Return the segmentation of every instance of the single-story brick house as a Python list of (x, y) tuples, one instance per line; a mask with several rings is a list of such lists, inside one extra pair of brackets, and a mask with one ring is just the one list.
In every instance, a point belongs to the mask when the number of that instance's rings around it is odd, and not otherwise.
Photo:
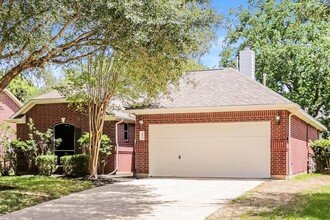
[[(63, 139), (60, 145), (55, 151), (55, 154), (59, 156), (80, 153), (79, 148), (78, 140), (84, 132), (88, 132), (88, 116), (76, 110), (75, 106), (69, 104), (67, 100), (56, 91), (53, 91), (32, 99), (28, 102), (6, 121), (17, 124), (17, 138), (24, 140), (28, 139), (29, 130), (27, 123), (29, 118), (32, 118), (37, 129), (41, 131), (45, 131), (49, 128), (54, 129), (54, 137)], [(105, 120), (104, 129), (104, 134), (109, 136), (114, 146), (112, 149), (112, 155), (110, 155), (108, 163), (105, 168), (105, 172), (108, 173), (112, 172), (118, 169), (118, 172), (132, 172), (133, 150), (135, 135), (135, 118), (126, 113), (116, 110), (114, 115), (107, 115)], [(24, 167), (19, 167), (18, 170), (24, 170)], [(24, 166), (24, 164), (19, 163), (19, 165)]]
[[(0, 123), (2, 123), (6, 120), (10, 118), (10, 116), (17, 112), (22, 106), (22, 104), (9, 90), (5, 89), (0, 93)], [(13, 123), (13, 127), (16, 128), (16, 127)]]
[(247, 47), (241, 54), (240, 71), (232, 68), (191, 72), (188, 79), (194, 83), (180, 82), (179, 90), (172, 93), (169, 99), (165, 97), (160, 99), (151, 107), (136, 109), (128, 109), (124, 112), (135, 114), (137, 123), (136, 128), (135, 167), (137, 175), (144, 176), (209, 177), (267, 178), (286, 178), (291, 175), (306, 172), (307, 168), (310, 149), (307, 141), (318, 139), (321, 132), (326, 129), (323, 125), (304, 111), (296, 104), (256, 81), (254, 74), (254, 52)]

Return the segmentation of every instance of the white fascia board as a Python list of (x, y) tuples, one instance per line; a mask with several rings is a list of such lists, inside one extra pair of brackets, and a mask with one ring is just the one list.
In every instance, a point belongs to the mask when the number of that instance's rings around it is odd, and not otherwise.
[(210, 107), (200, 107), (178, 108), (169, 108), (147, 109), (130, 109), (122, 112), (139, 115), (150, 114), (161, 114), (182, 113), (192, 113), (213, 112), (221, 112), (242, 111), (264, 110), (286, 110), (299, 106), (296, 104), (277, 104), (275, 105), (256, 105), (236, 106), (232, 106)]
[(316, 128), (322, 132), (328, 129), (322, 124), (303, 110), (298, 104), (293, 103), (291, 104), (285, 104), (263, 105), (237, 106), (210, 107), (203, 107), (181, 108), (169, 108), (147, 109), (136, 109), (126, 110), (122, 112), (138, 115), (155, 114), (163, 114), (184, 113), (192, 113), (215, 112), (221, 112), (244, 111), (250, 111), (273, 110), (287, 110), (303, 120)]
[(293, 109), (289, 110), (290, 112), (307, 123), (318, 129), (320, 131), (325, 131), (328, 129), (325, 126), (316, 119), (310, 115), (302, 109), (300, 107), (296, 109)]
[(16, 119), (9, 119), (5, 120), (5, 122), (19, 124), (25, 124), (26, 122), (26, 118), (25, 114), (22, 118)]
[(30, 110), (33, 107), (37, 104), (49, 104), (64, 103), (68, 103), (68, 101), (66, 99), (62, 98), (57, 98), (55, 99), (32, 99), (29, 101), (20, 109), (14, 114), (9, 118), (12, 119), (13, 119), (19, 115), (24, 114)]
[(106, 116), (105, 117), (105, 121), (122, 121), (120, 120), (124, 119), (124, 122), (131, 123), (135, 123), (135, 118), (129, 117), (121, 117), (109, 115), (108, 115)]

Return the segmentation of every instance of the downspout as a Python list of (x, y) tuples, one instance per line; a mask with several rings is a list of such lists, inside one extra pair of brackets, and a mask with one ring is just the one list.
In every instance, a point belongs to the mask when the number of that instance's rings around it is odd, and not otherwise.
[[(136, 151), (135, 153), (136, 149), (137, 140), (136, 127), (136, 122), (135, 124), (135, 129), (134, 142), (132, 156), (132, 165), (133, 177), (137, 179), (139, 179), (136, 174), (135, 161)], [(136, 117), (136, 115), (135, 114), (131, 114), (130, 116), (134, 115), (135, 119)]]
[(115, 125), (115, 129), (116, 145), (116, 149), (115, 147), (116, 152), (115, 167), (114, 171), (113, 171), (107, 175), (115, 175), (118, 170), (119, 158), (118, 159), (119, 151), (119, 143), (118, 130), (118, 126), (119, 124), (124, 122), (124, 120), (122, 117), (121, 121), (117, 122)]
[(290, 113), (289, 118), (289, 130), (288, 145), (288, 169), (289, 175), (292, 175), (292, 165), (291, 150), (292, 145), (291, 140), (291, 119), (294, 114), (292, 113)]

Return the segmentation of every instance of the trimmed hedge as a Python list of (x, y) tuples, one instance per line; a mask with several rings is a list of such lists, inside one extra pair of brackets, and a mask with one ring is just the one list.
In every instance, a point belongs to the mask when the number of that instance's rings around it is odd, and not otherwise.
[(63, 166), (63, 170), (65, 175), (70, 176), (84, 176), (88, 174), (88, 156), (84, 154), (75, 154), (77, 155), (62, 156), (60, 159), (61, 163)]
[(56, 169), (57, 167), (57, 156), (55, 155), (43, 155), (41, 156), (37, 156), (36, 159), (36, 165), (38, 169), (40, 175), (50, 176)]

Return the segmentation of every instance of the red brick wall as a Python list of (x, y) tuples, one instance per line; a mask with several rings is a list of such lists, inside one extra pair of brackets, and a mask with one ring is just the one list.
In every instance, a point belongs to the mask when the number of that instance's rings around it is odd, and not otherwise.
[(317, 130), (318, 129), (316, 129), (310, 125), (308, 125), (308, 140), (315, 140), (319, 139), (319, 134)]
[[(4, 122), (4, 120), (6, 120), (10, 118), (10, 116), (11, 116), (18, 111), (20, 107), (4, 92), (1, 92), (0, 95), (0, 124)], [(0, 146), (0, 155), (3, 155), (4, 152), (2, 151), (4, 150), (2, 146)], [(16, 124), (10, 123), (11, 127), (16, 130)], [(16, 137), (16, 135), (14, 133), (13, 136), (10, 138), (15, 139)]]
[(306, 122), (303, 121), (295, 116), (293, 116), (291, 120), (291, 152), (290, 150), (291, 166), (292, 174), (295, 174), (308, 171), (307, 170), (308, 147), (307, 144), (307, 126)]
[[(118, 123), (118, 135), (119, 139), (118, 144), (119, 144), (118, 159), (118, 172), (131, 172), (133, 168), (132, 167), (132, 162), (133, 150), (135, 134), (135, 124), (128, 124), (128, 141), (124, 141), (124, 123), (120, 123), (119, 125)], [(112, 122), (107, 124), (105, 127), (105, 133), (113, 135), (109, 136), (112, 141), (113, 146), (112, 150), (112, 154), (109, 158), (109, 161), (105, 169), (105, 172), (108, 173), (113, 171), (115, 166), (115, 156), (116, 152), (115, 149), (116, 145), (115, 136), (115, 126), (116, 122), (112, 120)]]
[(309, 146), (308, 145), (309, 140), (314, 140), (318, 139), (318, 130), (313, 127), (295, 116), (292, 117), (291, 126), (291, 156), (290, 154), (291, 162), (291, 166), (292, 174), (302, 173), (303, 172), (307, 172), (308, 161), (309, 157), (309, 153), (313, 153)]
[[(167, 114), (143, 115), (137, 115), (137, 121), (143, 118), (143, 127), (140, 129), (139, 125), (136, 126), (136, 134), (137, 140), (135, 150), (135, 167), (137, 173), (149, 173), (148, 154), (148, 124), (164, 124), (187, 123), (208, 123), (231, 122), (271, 121), (271, 175), (288, 175), (287, 162), (288, 119), (289, 111), (282, 111), (256, 111), (234, 112), (225, 112), (203, 113), (189, 113)], [(139, 130), (145, 131), (145, 141), (138, 140), (138, 136)], [(275, 121), (275, 116), (279, 113), (281, 117), (281, 121), (278, 125)]]
[[(45, 131), (49, 128), (53, 128), (54, 125), (61, 123), (61, 118), (65, 116), (65, 123), (71, 124), (78, 128), (80, 128), (82, 133), (88, 132), (88, 117), (80, 112), (76, 111), (74, 106), (69, 106), (65, 103), (59, 103), (57, 104), (40, 104), (36, 105), (27, 112), (26, 118), (32, 118), (37, 129), (41, 131)], [(104, 127), (104, 134), (107, 134), (110, 138), (113, 144), (112, 155), (109, 156), (109, 161), (105, 169), (106, 172), (112, 172), (114, 169), (115, 146), (116, 142), (115, 131), (115, 127), (116, 121), (106, 121)], [(17, 137), (23, 140), (27, 139), (29, 131), (27, 124), (17, 124)], [(133, 148), (134, 142), (134, 125), (130, 124), (131, 135), (133, 138), (133, 142), (131, 137), (128, 143), (124, 142), (122, 138), (119, 141), (119, 145), (128, 148)], [(123, 125), (119, 125), (119, 134), (123, 133)], [(131, 161), (127, 163), (131, 163)]]
[[(18, 111), (20, 107), (4, 92), (3, 92), (1, 93), (0, 94), (0, 123), (1, 123), (5, 120), (10, 118), (10, 116), (11, 116)], [(13, 124), (11, 125), (15, 128), (17, 127)]]

